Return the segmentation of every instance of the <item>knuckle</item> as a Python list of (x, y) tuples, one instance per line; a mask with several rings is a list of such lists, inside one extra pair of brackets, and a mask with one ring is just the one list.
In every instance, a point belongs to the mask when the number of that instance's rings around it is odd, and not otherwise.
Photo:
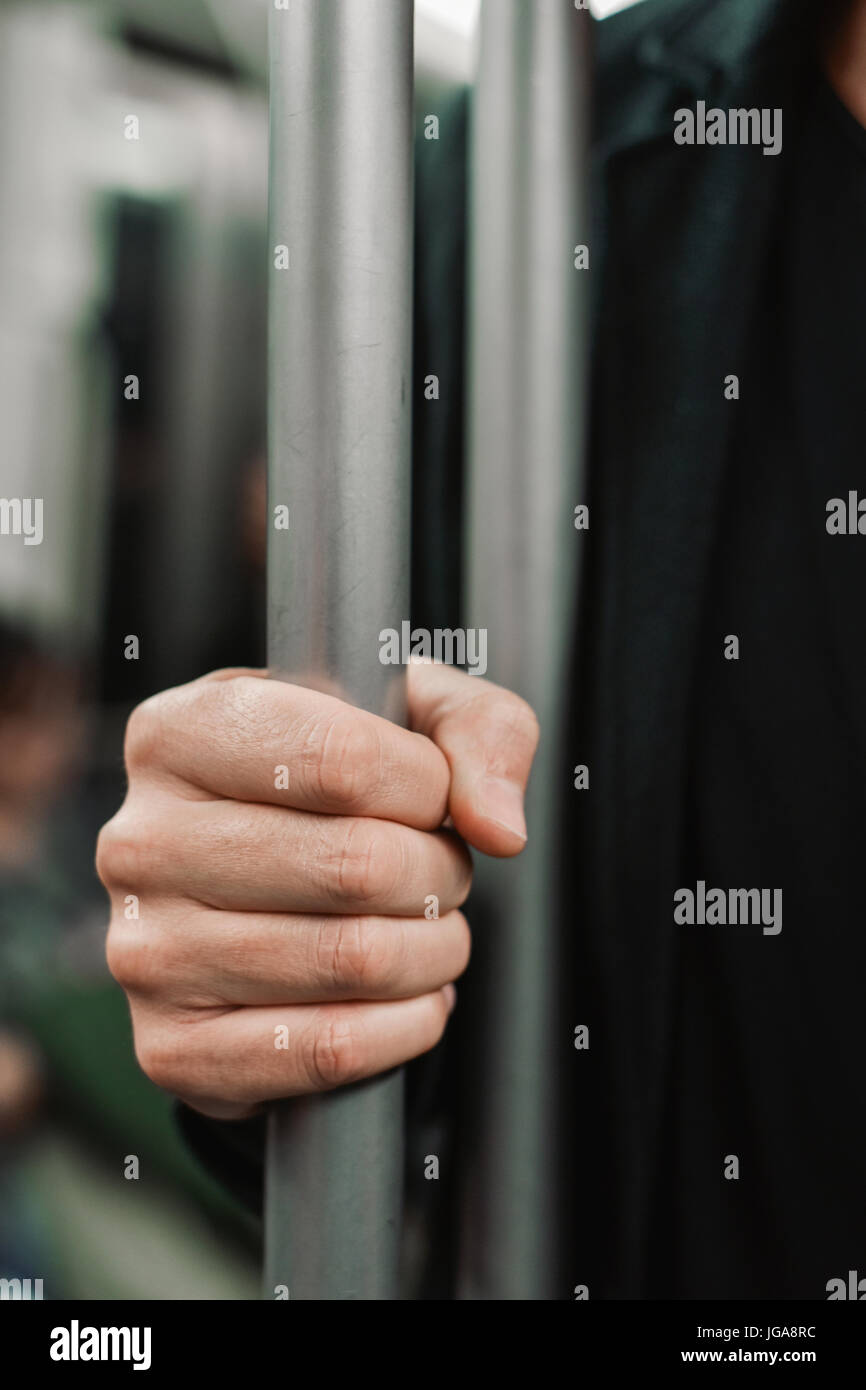
[(361, 1075), (360, 1042), (356, 1026), (346, 1010), (324, 1012), (311, 1031), (306, 1049), (306, 1070), (315, 1089), (331, 1089), (350, 1083)]
[(368, 905), (378, 904), (387, 899), (399, 875), (399, 864), (395, 862), (395, 856), (381, 829), (363, 820), (349, 821), (337, 868), (337, 890), (340, 900)]
[(377, 929), (376, 922), (360, 917), (334, 918), (334, 927), (326, 948), (325, 964), (330, 980), (337, 988), (364, 995), (386, 988), (389, 982), (391, 953), (383, 932)]
[(329, 714), (318, 728), (311, 760), (311, 770), (316, 794), (324, 803), (343, 810), (349, 810), (360, 804), (370, 780), (370, 771), (378, 766), (381, 754), (380, 741), (375, 728), (348, 709)]
[(147, 993), (157, 990), (165, 977), (165, 962), (160, 951), (149, 938), (134, 930), (129, 929), (130, 924), (125, 923), (123, 928), (112, 922), (106, 941), (106, 959), (110, 973), (123, 990), (139, 993)]
[(166, 697), (158, 694), (146, 700), (132, 711), (127, 723), (124, 742), (124, 757), (126, 766), (130, 775), (151, 767), (159, 761), (164, 744), (163, 722), (159, 711)]
[(100, 830), (97, 838), (95, 854), (95, 866), (98, 877), (104, 886), (108, 887), (111, 875), (110, 861), (111, 857), (111, 831), (112, 821), (108, 821)]
[(152, 857), (152, 850), (145, 836), (130, 824), (130, 819), (126, 813), (120, 812), (100, 830), (97, 843), (96, 858), (96, 867), (98, 875), (106, 889), (117, 891), (139, 885), (145, 880)]
[(148, 1079), (160, 1089), (173, 1094), (182, 1094), (188, 1087), (188, 1061), (185, 1049), (172, 1031), (163, 1025), (134, 1027), (135, 1054), (139, 1067)]

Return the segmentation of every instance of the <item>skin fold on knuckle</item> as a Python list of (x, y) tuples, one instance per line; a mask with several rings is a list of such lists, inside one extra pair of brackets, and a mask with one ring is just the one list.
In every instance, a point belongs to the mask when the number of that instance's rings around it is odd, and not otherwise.
[(337, 1089), (363, 1077), (363, 1051), (356, 1014), (349, 1008), (322, 1010), (308, 1031), (303, 1047), (303, 1065), (312, 1089), (317, 1091)]
[(153, 847), (148, 841), (143, 822), (131, 809), (128, 801), (102, 829), (98, 837), (95, 863), (100, 880), (110, 896), (134, 891), (148, 880), (153, 861)]
[(160, 936), (145, 934), (137, 924), (113, 917), (106, 941), (106, 961), (113, 978), (127, 994), (154, 995), (165, 993), (172, 976), (172, 968)]
[(166, 715), (170, 712), (172, 692), (164, 692), (150, 697), (134, 709), (128, 718), (124, 740), (124, 759), (127, 771), (131, 779), (162, 765), (168, 742), (165, 726)]
[(362, 997), (374, 997), (378, 991), (387, 991), (390, 981), (390, 953), (382, 923), (376, 919), (352, 915), (322, 920), (317, 935), (317, 977), (330, 991)]
[(235, 1014), (233, 1009), (222, 1014), (206, 1013), (200, 1018), (164, 1006), (132, 1002), (132, 1014), (136, 1058), (142, 1071), (157, 1088), (205, 1112), (219, 1110), (226, 1116), (255, 1108), (267, 1092), (265, 1064), (257, 1068), (247, 1053), (239, 1049), (232, 1035), (223, 1024)]
[(381, 741), (373, 725), (352, 710), (340, 710), (329, 712), (314, 724), (309, 737), (307, 751), (302, 754), (301, 763), (311, 780), (317, 798), (324, 807), (347, 813), (362, 808), (371, 786), (375, 784), (382, 760)]
[(386, 910), (403, 878), (404, 858), (400, 838), (392, 828), (381, 823), (357, 819), (347, 821), (341, 845), (337, 854), (334, 872), (333, 896), (336, 903), (355, 904), (370, 910)]
[(133, 1009), (133, 1028), (136, 1059), (141, 1070), (148, 1079), (160, 1089), (175, 1096), (198, 1089), (198, 1080), (190, 1063), (188, 1046), (173, 1025), (156, 1012)]

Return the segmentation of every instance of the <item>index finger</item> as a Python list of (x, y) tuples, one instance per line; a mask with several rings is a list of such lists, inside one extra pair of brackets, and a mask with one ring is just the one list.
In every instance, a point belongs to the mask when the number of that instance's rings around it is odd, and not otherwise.
[(127, 730), (126, 757), (130, 771), (164, 781), (179, 781), (195, 793), (242, 801), (283, 805), (301, 810), (393, 820), (424, 831), (438, 828), (446, 816), (450, 774), (448, 761), (431, 740), (329, 695), (255, 674), (219, 673), (152, 698), (135, 710)]

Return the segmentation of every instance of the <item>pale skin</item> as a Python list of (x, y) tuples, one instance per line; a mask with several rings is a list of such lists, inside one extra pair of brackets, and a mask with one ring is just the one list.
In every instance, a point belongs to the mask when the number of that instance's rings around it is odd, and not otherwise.
[[(471, 933), (462, 911), (473, 875), (468, 845), (497, 858), (518, 855), (525, 843), (523, 797), (539, 733), (530, 706), (510, 692), (445, 666), (414, 664), (408, 670), (410, 730), (402, 729), (335, 698), (246, 671), (219, 672), (151, 698), (133, 712), (126, 735), (127, 797), (98, 839), (97, 868), (113, 905), (106, 953), (111, 971), (129, 996), (138, 1063), (154, 1082), (209, 1117), (244, 1119), (274, 1099), (333, 1088), (390, 1069), (431, 1049), (442, 1037), (454, 1000), (453, 983), (468, 965)], [(424, 917), (430, 895), (438, 898), (439, 920)], [(288, 768), (288, 790), (276, 788), (278, 766)], [(129, 895), (138, 899), (138, 921), (127, 917)]]
[(825, 68), (829, 79), (840, 98), (859, 122), (866, 128), (866, 0), (853, 0), (835, 33), (830, 36), (825, 55)]

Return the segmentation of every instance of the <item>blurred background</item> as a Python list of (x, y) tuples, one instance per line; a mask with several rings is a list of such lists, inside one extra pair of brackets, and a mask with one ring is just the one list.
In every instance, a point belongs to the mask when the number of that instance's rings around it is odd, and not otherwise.
[[(108, 975), (103, 956), (108, 906), (92, 867), (96, 834), (123, 799), (122, 738), (128, 712), (145, 696), (221, 665), (264, 664), (265, 369), (267, 246), (267, 0), (0, 0), (0, 1278), (42, 1278), (45, 1298), (257, 1298), (259, 1254), (255, 1225), (198, 1167), (176, 1135), (169, 1102), (136, 1069), (125, 999)], [(471, 79), (479, 0), (417, 0), (417, 91), (420, 116)], [(592, 7), (600, 17), (624, 5), (610, 0)]]

